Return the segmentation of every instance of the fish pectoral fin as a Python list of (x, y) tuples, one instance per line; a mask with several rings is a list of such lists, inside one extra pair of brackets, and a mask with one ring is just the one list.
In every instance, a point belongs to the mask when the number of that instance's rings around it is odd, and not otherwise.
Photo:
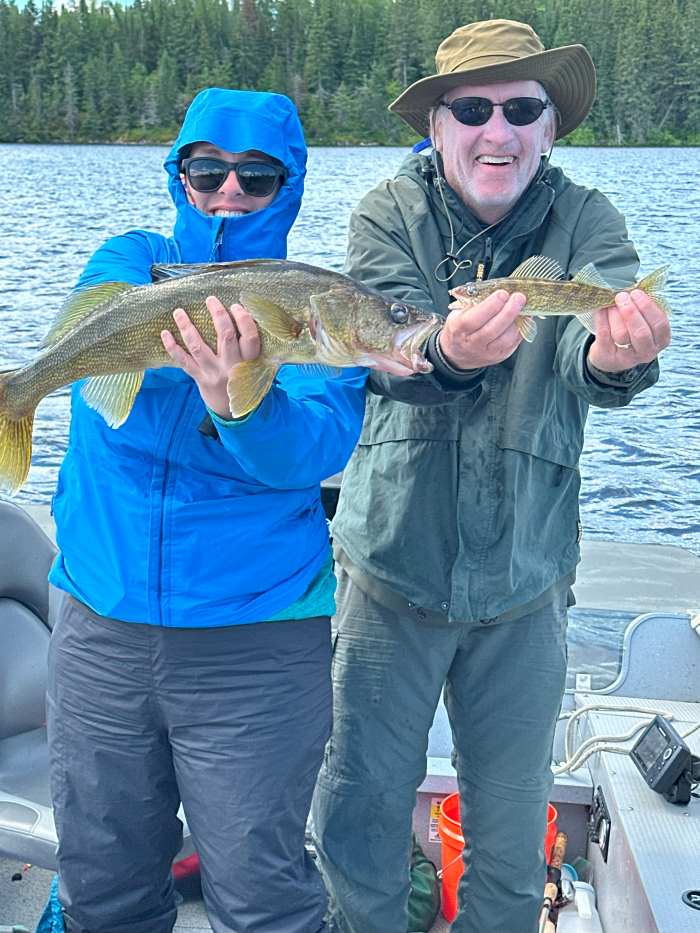
[(280, 339), (288, 341), (297, 339), (303, 330), (304, 324), (296, 319), (274, 302), (258, 294), (243, 290), (240, 295), (240, 302), (249, 312), (260, 326), (271, 335)]
[(536, 322), (533, 317), (525, 315), (521, 315), (514, 321), (519, 332), (525, 341), (530, 343), (534, 341), (538, 330)]
[(132, 409), (134, 401), (143, 381), (144, 372), (128, 372), (89, 378), (81, 388), (81, 395), (85, 402), (102, 416), (110, 428), (117, 428), (125, 422)]
[(541, 255), (536, 255), (529, 258), (522, 263), (510, 274), (509, 278), (542, 279), (560, 280), (565, 278), (565, 271), (557, 260)]
[(260, 357), (253, 360), (244, 361), (235, 365), (230, 373), (227, 387), (231, 413), (234, 418), (241, 418), (248, 414), (256, 408), (270, 389), (279, 368), (278, 364), (265, 363)]
[(68, 296), (59, 310), (49, 330), (41, 342), (40, 347), (48, 347), (55, 344), (79, 323), (90, 315), (105, 302), (117, 295), (131, 290), (137, 286), (121, 282), (107, 282), (96, 286), (76, 290)]
[(585, 284), (600, 288), (610, 289), (610, 285), (606, 281), (593, 263), (588, 263), (579, 270), (574, 276), (572, 281), (576, 282), (580, 284)]
[(595, 320), (595, 312), (587, 312), (575, 315), (577, 320), (592, 334), (596, 335)]
[(672, 310), (665, 300), (661, 293), (666, 281), (668, 271), (670, 267), (667, 265), (657, 269), (653, 272), (641, 279), (634, 287), (643, 291), (658, 304), (667, 315), (671, 316)]

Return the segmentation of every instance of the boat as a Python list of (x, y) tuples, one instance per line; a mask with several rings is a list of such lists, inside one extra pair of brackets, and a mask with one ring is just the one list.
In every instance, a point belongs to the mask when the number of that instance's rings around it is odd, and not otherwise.
[[(682, 547), (584, 539), (575, 590), (578, 625), (613, 634), (590, 665), (590, 650), (570, 650), (570, 670), (552, 758), (555, 777), (551, 801), (557, 812), (557, 827), (567, 835), (566, 862), (586, 871), (585, 882), (565, 883), (565, 893), (583, 895), (559, 910), (557, 929), (565, 933), (697, 933), (700, 929), (700, 799), (691, 795), (700, 772), (700, 682), (700, 557)], [(45, 576), (55, 553), (52, 522), (47, 506), (24, 506), (0, 500), (0, 810), (0, 933), (16, 924), (33, 931), (44, 906), (55, 869), (55, 832), (48, 793), (44, 701), (46, 657), (53, 609)], [(450, 760), (451, 738), (444, 705), (440, 704), (430, 733), (426, 777), (417, 794), (413, 828), (426, 854), (439, 866), (441, 855), (438, 827), (440, 801), (456, 791), (456, 776)], [(195, 877), (177, 884), (182, 898), (175, 933), (211, 933)], [(324, 484), (324, 504), (331, 513), (337, 494), (337, 481)], [(441, 915), (429, 933), (447, 933), (450, 924)], [(180, 860), (193, 854), (192, 841), (187, 830)]]

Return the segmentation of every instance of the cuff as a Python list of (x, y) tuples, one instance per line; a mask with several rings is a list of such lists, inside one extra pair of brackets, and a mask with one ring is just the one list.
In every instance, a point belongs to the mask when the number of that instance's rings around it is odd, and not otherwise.
[(595, 382), (604, 386), (621, 387), (627, 387), (633, 385), (646, 371), (653, 363), (644, 364), (640, 364), (629, 369), (613, 373), (600, 370), (588, 361), (586, 356), (585, 365), (589, 375)]
[(425, 351), (426, 358), (432, 363), (435, 375), (441, 383), (451, 388), (465, 388), (473, 386), (480, 381), (484, 372), (484, 368), (466, 370), (455, 367), (449, 363), (439, 347), (438, 338), (440, 330), (431, 335), (427, 343)]
[(215, 426), (227, 429), (234, 426), (242, 424), (249, 420), (254, 415), (257, 410), (257, 407), (246, 415), (240, 418), (234, 418), (224, 419), (207, 407), (207, 412), (212, 421)]

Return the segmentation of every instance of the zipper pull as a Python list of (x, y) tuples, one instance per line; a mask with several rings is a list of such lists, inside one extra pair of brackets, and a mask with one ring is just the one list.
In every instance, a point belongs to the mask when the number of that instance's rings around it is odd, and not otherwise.
[(484, 243), (483, 259), (478, 263), (476, 271), (475, 280), (480, 281), (487, 277), (492, 260), (492, 241), (491, 237), (486, 237)]

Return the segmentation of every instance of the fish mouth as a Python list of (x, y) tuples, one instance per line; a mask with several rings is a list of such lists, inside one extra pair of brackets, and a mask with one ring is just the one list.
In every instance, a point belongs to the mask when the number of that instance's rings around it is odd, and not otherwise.
[(468, 286), (457, 286), (449, 290), (449, 295), (454, 299), (448, 306), (448, 310), (467, 310), (475, 305), (478, 301), (478, 296), (468, 294), (467, 290)]
[(312, 315), (309, 324), (309, 329), (317, 345), (319, 362), (331, 365), (346, 365), (350, 363), (386, 372), (399, 376), (410, 376), (416, 373), (427, 373), (432, 371), (433, 365), (426, 359), (423, 348), (429, 337), (441, 327), (443, 322), (436, 314), (420, 322), (400, 329), (394, 334), (391, 347), (388, 352), (368, 350), (360, 341), (353, 347), (349, 347), (328, 332), (317, 315)]
[(437, 315), (431, 315), (428, 319), (399, 330), (394, 336), (392, 350), (388, 358), (384, 358), (385, 363), (394, 364), (395, 368), (386, 370), (398, 375), (412, 375), (416, 373), (427, 373), (432, 371), (433, 366), (425, 357), (424, 348), (427, 341), (432, 334), (439, 330), (443, 323)]

